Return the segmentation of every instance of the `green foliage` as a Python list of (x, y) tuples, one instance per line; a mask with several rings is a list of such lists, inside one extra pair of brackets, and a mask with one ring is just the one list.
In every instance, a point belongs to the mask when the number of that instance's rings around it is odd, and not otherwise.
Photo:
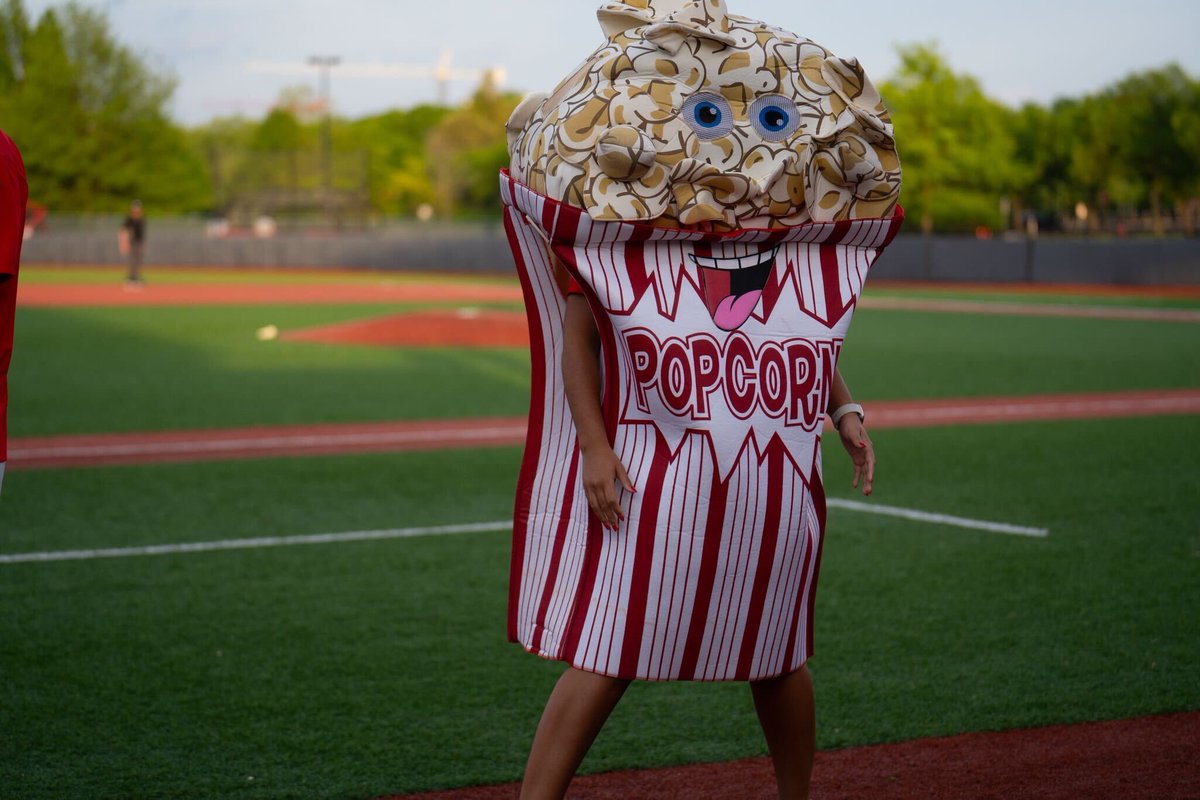
[(32, 199), (59, 210), (119, 210), (137, 196), (153, 209), (188, 210), (208, 205), (210, 189), (200, 160), (186, 145), (184, 134), (167, 118), (166, 107), (174, 89), (174, 79), (164, 76), (115, 39), (102, 12), (74, 3), (45, 11), (34, 26), (30, 28), (21, 0), (9, 0), (0, 12), (0, 30), (7, 45), (0, 66), (0, 118), (25, 153)]
[(988, 97), (974, 78), (954, 73), (934, 46), (918, 45), (900, 48), (901, 64), (897, 74), (881, 87), (893, 115), (904, 168), (904, 205), (925, 231), (967, 231), (976, 227), (1005, 228), (1009, 222), (1006, 211), (1036, 210), (1040, 216), (1070, 216), (1078, 202), (1100, 210), (1123, 209), (1128, 213), (1149, 209), (1160, 224), (1163, 207), (1192, 200), (1200, 191), (1200, 84), (1175, 65), (1132, 75), (1097, 94), (1077, 99), (1061, 99), (1047, 107), (1030, 103), (1015, 111)]
[(424, 104), (405, 110), (393, 110), (346, 123), (346, 135), (367, 152), (370, 159), (370, 189), (373, 208), (384, 213), (410, 215), (422, 204), (432, 204), (435, 198), (429, 154), (425, 144), (431, 133), (451, 111), (446, 107)]
[(500, 93), (486, 80), (470, 101), (446, 117), (429, 136), (427, 146), (434, 172), (435, 206), (440, 212), (494, 213), (499, 205), (498, 170), (508, 164), (504, 125), (520, 100), (520, 94)]
[[(212, 210), (240, 215), (326, 209), (320, 110), (308, 86), (286, 88), (275, 107), (261, 120), (226, 117), (184, 132), (166, 116), (175, 80), (116, 40), (103, 13), (74, 1), (49, 9), (32, 23), (21, 0), (0, 0), (0, 119), (25, 153), (33, 200), (57, 210), (114, 211), (140, 196), (154, 212)], [(923, 231), (958, 232), (1019, 226), (1024, 213), (1048, 220), (1071, 218), (1078, 202), (1096, 211), (1092, 221), (1150, 213), (1159, 232), (1171, 211), (1186, 220), (1200, 205), (1200, 83), (1175, 64), (1134, 74), (1090, 96), (1011, 108), (989, 96), (975, 77), (955, 72), (935, 44), (901, 46), (899, 69), (881, 88), (892, 113), (904, 169), (903, 205)], [(444, 216), (494, 214), (499, 204), (496, 172), (508, 163), (503, 125), (520, 96), (500, 92), (487, 80), (468, 101), (456, 108), (427, 105), (331, 122), (333, 199), (354, 214), (366, 209), (388, 215), (410, 215), (427, 204)]]
[(904, 169), (904, 188), (901, 200), (913, 219), (919, 220), (922, 230), (970, 230), (979, 225), (1003, 228), (1005, 221), (998, 200), (1023, 181), (1023, 166), (1013, 158), (1017, 146), (1012, 131), (1013, 112), (987, 96), (974, 78), (953, 73), (934, 45), (916, 45), (900, 48), (901, 65), (895, 77), (881, 87), (893, 116)]
[(1162, 205), (1192, 198), (1200, 187), (1200, 136), (1195, 131), (1200, 119), (1200, 85), (1175, 64), (1165, 68), (1131, 75), (1105, 91), (1093, 101), (1092, 116), (1095, 127), (1096, 150), (1107, 156), (1103, 187), (1115, 195), (1123, 195), (1141, 207), (1149, 206), (1159, 225)]

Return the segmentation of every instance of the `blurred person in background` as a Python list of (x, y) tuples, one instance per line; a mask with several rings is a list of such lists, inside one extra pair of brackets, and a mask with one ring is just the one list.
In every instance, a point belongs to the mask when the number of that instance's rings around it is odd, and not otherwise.
[(136, 200), (131, 205), (129, 212), (122, 225), (119, 236), (119, 246), (121, 253), (127, 257), (129, 266), (126, 282), (127, 286), (134, 287), (140, 287), (143, 283), (141, 271), (145, 238), (145, 221), (141, 202)]
[(7, 372), (11, 360), (19, 261), (23, 238), (28, 191), (23, 161), (15, 143), (0, 129), (0, 487), (2, 487), (7, 451)]

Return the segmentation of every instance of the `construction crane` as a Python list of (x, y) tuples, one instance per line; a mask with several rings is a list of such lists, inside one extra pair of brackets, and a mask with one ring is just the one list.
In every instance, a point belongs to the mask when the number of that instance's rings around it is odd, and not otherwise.
[[(388, 63), (378, 61), (362, 62), (342, 62), (336, 65), (338, 78), (371, 78), (434, 79), (436, 86), (438, 102), (444, 105), (448, 104), (451, 81), (471, 81), (477, 83), (487, 78), (496, 86), (502, 85), (506, 79), (506, 71), (501, 65), (484, 69), (453, 66), (453, 50), (442, 49), (436, 63), (431, 65), (419, 65)], [(310, 75), (313, 65), (301, 61), (291, 62), (253, 61), (246, 64), (248, 71), (268, 74), (294, 76)]]

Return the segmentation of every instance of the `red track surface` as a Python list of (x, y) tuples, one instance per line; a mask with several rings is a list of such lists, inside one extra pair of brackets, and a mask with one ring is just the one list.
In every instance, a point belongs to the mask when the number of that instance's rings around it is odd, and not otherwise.
[(286, 332), (280, 337), (286, 340), (392, 347), (400, 346), (445, 347), (529, 347), (528, 325), (524, 312), (466, 308), (453, 310), (430, 310), (365, 319)]
[[(122, 434), (14, 438), (9, 441), (9, 469), (39, 469), (147, 463), (177, 462), (514, 445), (523, 444), (526, 426), (524, 417), (480, 419), (411, 421), (218, 429)], [(880, 402), (868, 403), (870, 429), (970, 424), (1200, 413), (1200, 388), (1095, 394)]]
[[(818, 753), (816, 760), (812, 793), (814, 800), (1152, 800), (1195, 800), (1200, 797), (1200, 712), (1131, 720), (957, 736)], [(766, 758), (743, 761), (602, 774), (577, 778), (568, 795), (569, 800), (765, 800), (776, 797), (772, 770)], [(517, 796), (517, 784), (403, 796), (405, 800), (509, 800)]]

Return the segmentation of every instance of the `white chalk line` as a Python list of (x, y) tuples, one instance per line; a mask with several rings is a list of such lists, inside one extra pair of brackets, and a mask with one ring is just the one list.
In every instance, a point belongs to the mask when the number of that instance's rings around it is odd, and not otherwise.
[(169, 544), (134, 547), (61, 551), (0, 555), (0, 564), (39, 562), (72, 561), (234, 550), (261, 549), (265, 548), (398, 539), (497, 531), (511, 528), (512, 521), (502, 521), (449, 525), (278, 537), (263, 537), (204, 542)]
[(828, 506), (865, 513), (896, 517), (911, 520), (1004, 534), (1016, 535), (1037, 538), (1049, 537), (1049, 529), (1022, 526), (999, 522), (981, 520), (859, 501), (830, 498), (826, 500)]
[[(0, 555), (0, 564), (76, 561), (268, 548), (367, 541), (375, 541), (498, 531), (511, 529), (512, 523), (509, 519), (488, 522), (277, 537), (262, 537), (216, 541), (115, 548), (54, 551)], [(827, 506), (974, 530), (1043, 538), (1049, 535), (1049, 530), (1007, 524), (850, 500), (828, 499)]]

